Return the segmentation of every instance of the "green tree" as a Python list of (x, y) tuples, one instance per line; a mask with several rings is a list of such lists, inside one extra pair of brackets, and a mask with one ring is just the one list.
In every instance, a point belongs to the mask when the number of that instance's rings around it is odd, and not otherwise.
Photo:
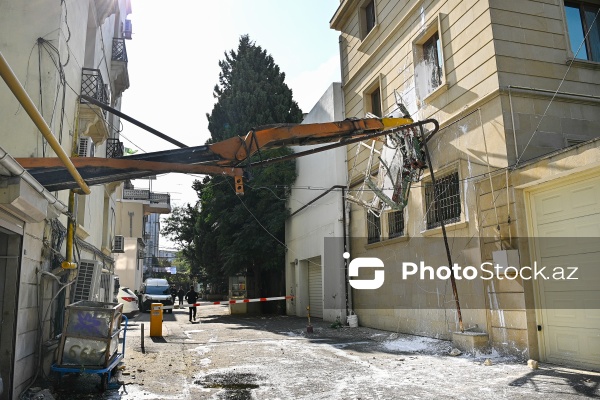
[[(258, 290), (255, 295), (275, 295), (284, 290), (282, 283), (284, 267), (284, 224), (289, 212), (285, 206), (290, 186), (295, 180), (295, 162), (287, 161), (249, 170), (253, 177), (245, 182), (245, 194), (240, 197), (236, 195), (232, 178), (223, 176), (206, 177), (201, 181), (195, 181), (194, 186), (199, 198), (199, 209), (190, 206), (175, 211), (167, 221), (165, 232), (179, 237), (184, 245), (183, 255), (193, 271), (200, 270), (205, 274), (206, 282), (216, 284), (226, 282), (229, 276), (241, 273), (253, 276)], [(302, 118), (302, 112), (293, 98), (291, 89), (285, 84), (285, 76), (269, 54), (245, 35), (241, 37), (237, 50), (225, 53), (225, 59), (219, 62), (220, 67), (219, 82), (214, 88), (215, 104), (211, 113), (207, 115), (211, 137), (208, 142), (217, 142), (238, 135), (243, 136), (250, 130), (259, 126), (280, 123), (299, 123)], [(291, 149), (281, 148), (261, 152), (254, 157), (264, 159), (291, 154)]]

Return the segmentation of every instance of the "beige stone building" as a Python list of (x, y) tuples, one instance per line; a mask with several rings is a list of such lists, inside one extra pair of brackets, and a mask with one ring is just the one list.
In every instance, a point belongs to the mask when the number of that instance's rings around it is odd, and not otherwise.
[[(377, 290), (352, 290), (353, 307), (361, 325), (447, 339), (460, 329), (450, 280), (430, 280), (411, 275), (403, 279), (401, 263), (424, 261), (435, 269), (449, 264), (440, 224), (445, 224), (452, 261), (464, 266), (475, 266), (480, 274), (483, 262), (497, 262), (500, 255), (518, 255), (516, 269), (499, 271), (492, 279), (456, 280), (464, 329), (485, 334), (495, 351), (552, 362), (598, 369), (600, 365), (600, 267), (598, 260), (600, 229), (600, 128), (600, 30), (595, 19), (600, 6), (596, 1), (528, 0), (423, 1), (343, 0), (332, 18), (330, 27), (340, 32), (340, 52), (346, 117), (364, 117), (368, 112), (381, 116), (397, 112), (400, 101), (415, 120), (436, 119), (441, 128), (427, 143), (437, 184), (434, 189), (430, 169), (424, 169), (419, 181), (413, 183), (404, 210), (368, 211), (375, 192), (364, 185), (365, 177), (375, 181), (383, 172), (379, 158), (386, 146), (380, 141), (347, 147), (350, 205), (350, 250), (352, 257), (378, 257), (385, 262), (385, 283)], [(579, 265), (578, 280), (568, 281), (521, 279), (520, 275), (535, 263), (552, 266)], [(543, 241), (540, 237), (560, 237), (559, 243)]]

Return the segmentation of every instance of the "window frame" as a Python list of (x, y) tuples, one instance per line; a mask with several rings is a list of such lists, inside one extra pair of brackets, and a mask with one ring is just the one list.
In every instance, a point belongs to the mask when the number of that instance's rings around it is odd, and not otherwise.
[[(382, 241), (381, 218), (374, 213), (367, 209), (366, 212), (366, 220), (367, 244), (377, 243)], [(378, 236), (372, 235), (374, 231), (375, 226), (377, 231)]]
[[(391, 210), (386, 213), (386, 217), (387, 227), (386, 231), (387, 235), (387, 239), (392, 239), (405, 236), (406, 222), (404, 214), (404, 207), (400, 210)], [(399, 215), (400, 217), (402, 227), (400, 231), (392, 233), (391, 230), (394, 225), (391, 220), (393, 215)]]
[(377, 86), (375, 90), (371, 92), (369, 96), (370, 96), (371, 113), (378, 116), (378, 117), (382, 118), (383, 114), (382, 113), (381, 90), (381, 87)]
[[(595, 51), (589, 36), (585, 38), (585, 33), (589, 30), (588, 22), (585, 17), (586, 6), (595, 8), (595, 12), (600, 12), (600, 3), (577, 0), (571, 0), (567, 1), (563, 1), (562, 11), (564, 19), (564, 29), (567, 40), (568, 58), (575, 61), (582, 62), (600, 63), (600, 38)], [(586, 58), (576, 58), (575, 53), (579, 47), (574, 48), (571, 42), (571, 38), (573, 35), (573, 31), (569, 29), (567, 14), (567, 7), (576, 8), (579, 12), (579, 26), (582, 30), (582, 34), (584, 39), (584, 45), (582, 48), (586, 53)], [(600, 17), (595, 20), (596, 29), (600, 32)]]
[[(370, 34), (376, 31), (379, 25), (377, 15), (377, 0), (365, 0), (360, 4), (358, 13), (359, 23), (359, 27), (360, 39), (364, 42), (370, 35)], [(369, 13), (368, 9), (372, 6), (373, 15), (372, 16), (372, 20), (369, 19)]]
[[(417, 38), (412, 42), (413, 48), (413, 55), (415, 90), (416, 90), (418, 105), (428, 104), (442, 93), (448, 89), (449, 85), (446, 76), (446, 61), (444, 55), (444, 43), (439, 14), (435, 18)], [(417, 79), (417, 73), (419, 66), (424, 60), (426, 55), (425, 47), (436, 35), (439, 41), (439, 45), (434, 46), (438, 62), (437, 69), (437, 73), (439, 76), (439, 85), (435, 87), (424, 87)]]
[(378, 116), (383, 118), (384, 108), (383, 100), (382, 79), (382, 75), (380, 74), (375, 78), (371, 82), (362, 93), (363, 101), (363, 110), (365, 117), (367, 113), (371, 113), (375, 114), (373, 104), (373, 94), (379, 91), (379, 112), (382, 114)]
[[(459, 207), (457, 214), (455, 210), (450, 217), (444, 216), (443, 220), (445, 225), (459, 223), (464, 220), (464, 208), (462, 194), (461, 176), (458, 168), (452, 168), (452, 169), (440, 172), (436, 172), (439, 177), (436, 177), (436, 186), (440, 192), (439, 183), (444, 184), (443, 181), (454, 176), (456, 187), (453, 191), (449, 193), (449, 198), (458, 196), (458, 201), (441, 207), (455, 207), (456, 202)], [(441, 220), (438, 215), (437, 208), (438, 203), (449, 199), (436, 196), (437, 192), (430, 193), (433, 188), (430, 176), (427, 181), (423, 180), (423, 201), (426, 230), (433, 230), (441, 226)], [(437, 197), (439, 198), (434, 208), (431, 203)], [(444, 190), (441, 194), (445, 192)]]

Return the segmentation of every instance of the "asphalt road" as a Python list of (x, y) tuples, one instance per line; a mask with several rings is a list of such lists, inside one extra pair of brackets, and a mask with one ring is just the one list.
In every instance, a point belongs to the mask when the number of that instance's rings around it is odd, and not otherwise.
[[(313, 320), (313, 334), (307, 333), (307, 321), (303, 317), (230, 315), (226, 306), (201, 305), (199, 309), (199, 323), (189, 323), (186, 310), (174, 310), (174, 314), (165, 314), (162, 326), (162, 337), (154, 338), (149, 337), (149, 314), (143, 314), (131, 322), (127, 333), (125, 359), (112, 383), (113, 388), (102, 393), (98, 390), (99, 376), (86, 374), (68, 376), (51, 389), (56, 400), (95, 399), (319, 399), (505, 399), (572, 399), (584, 397), (600, 397), (600, 374), (541, 364), (538, 370), (529, 369), (523, 361), (492, 355), (451, 357), (448, 353), (451, 347), (449, 342), (364, 328), (331, 328), (329, 323)], [(141, 328), (143, 322), (145, 331), (144, 352), (141, 345)], [(490, 359), (492, 365), (485, 365), (486, 358)]]

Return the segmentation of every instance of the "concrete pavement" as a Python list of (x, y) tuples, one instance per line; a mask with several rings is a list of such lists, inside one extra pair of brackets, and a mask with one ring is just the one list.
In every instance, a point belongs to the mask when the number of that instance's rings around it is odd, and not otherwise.
[[(173, 314), (164, 314), (163, 337), (149, 338), (149, 314), (143, 314), (131, 322), (127, 335), (125, 360), (116, 379), (123, 383), (117, 388), (101, 394), (96, 386), (99, 380), (94, 374), (69, 377), (53, 392), (56, 399), (364, 399), (456, 399), (514, 399), (573, 399), (587, 396), (600, 398), (600, 374), (544, 364), (537, 370), (529, 369), (523, 361), (492, 355), (477, 357), (463, 355), (456, 357), (449, 356), (450, 344), (444, 341), (365, 328), (331, 328), (329, 323), (313, 319), (314, 334), (306, 334), (307, 319), (284, 316), (262, 316), (228, 315), (228, 306), (203, 305), (198, 308), (199, 323), (189, 323), (187, 311), (175, 309)], [(141, 347), (141, 323), (145, 328), (145, 352)], [(485, 358), (490, 358), (491, 365), (484, 365)]]

